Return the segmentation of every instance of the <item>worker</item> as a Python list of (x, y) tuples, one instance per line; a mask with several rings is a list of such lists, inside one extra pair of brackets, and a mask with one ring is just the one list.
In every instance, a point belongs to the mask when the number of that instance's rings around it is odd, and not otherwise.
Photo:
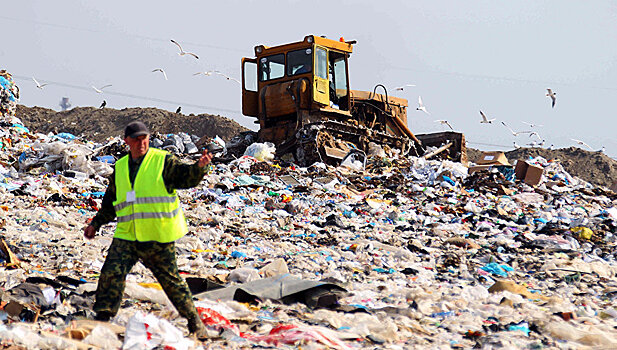
[(116, 315), (120, 306), (127, 275), (135, 264), (139, 261), (151, 271), (180, 315), (188, 320), (188, 331), (201, 339), (207, 338), (207, 331), (200, 319), (192, 299), (192, 295), (185, 280), (179, 275), (174, 242), (187, 233), (187, 224), (175, 190), (194, 187), (201, 181), (212, 158), (212, 154), (206, 148), (197, 162), (190, 164), (181, 163), (178, 158), (165, 151), (149, 147), (150, 132), (144, 123), (135, 120), (125, 127), (124, 140), (129, 148), (129, 153), (117, 161), (99, 210), (89, 225), (84, 228), (84, 238), (93, 239), (99, 228), (117, 218), (115, 233), (100, 274), (93, 307), (97, 320), (107, 321)]

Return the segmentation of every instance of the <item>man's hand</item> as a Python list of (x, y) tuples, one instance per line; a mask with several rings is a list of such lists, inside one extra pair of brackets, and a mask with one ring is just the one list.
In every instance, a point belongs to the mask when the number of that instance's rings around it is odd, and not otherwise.
[(96, 234), (96, 229), (91, 225), (89, 225), (85, 227), (84, 232), (84, 237), (89, 240), (90, 239), (94, 238)]
[(198, 162), (198, 166), (202, 168), (209, 164), (213, 156), (208, 149), (204, 149), (204, 150)]

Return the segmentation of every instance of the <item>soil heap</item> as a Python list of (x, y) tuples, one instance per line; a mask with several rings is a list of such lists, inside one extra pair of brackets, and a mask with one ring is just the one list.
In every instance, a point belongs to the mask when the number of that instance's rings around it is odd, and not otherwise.
[(101, 142), (109, 137), (122, 136), (126, 125), (133, 120), (143, 121), (151, 130), (165, 134), (183, 132), (196, 135), (200, 137), (205, 136), (213, 137), (217, 135), (227, 142), (234, 136), (247, 129), (231, 119), (219, 115), (199, 114), (200, 115), (175, 113), (156, 108), (126, 108), (119, 110), (108, 108), (78, 107), (65, 111), (58, 112), (51, 109), (39, 107), (27, 107), (19, 104), (15, 115), (33, 132), (47, 133), (52, 132), (65, 132), (91, 140)]

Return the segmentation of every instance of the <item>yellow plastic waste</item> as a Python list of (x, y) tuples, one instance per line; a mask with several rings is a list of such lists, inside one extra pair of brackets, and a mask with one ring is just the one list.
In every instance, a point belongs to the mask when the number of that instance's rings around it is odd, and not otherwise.
[(162, 290), (162, 288), (160, 284), (158, 283), (139, 283), (140, 286), (147, 288), (151, 288), (159, 290)]
[(593, 234), (593, 231), (590, 229), (586, 227), (576, 227), (571, 229), (572, 232), (578, 234), (580, 238), (588, 240), (590, 240)]

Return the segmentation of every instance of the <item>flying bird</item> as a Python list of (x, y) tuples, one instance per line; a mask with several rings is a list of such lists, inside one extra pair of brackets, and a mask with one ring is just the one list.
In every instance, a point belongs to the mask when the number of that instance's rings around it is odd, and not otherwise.
[(228, 80), (234, 81), (240, 84), (242, 83), (239, 80), (232, 77), (226, 75), (218, 71), (213, 71), (214, 73), (223, 77), (227, 79)]
[(535, 127), (542, 127), (543, 125), (536, 124), (523, 121), (521, 122), (527, 125), (530, 125), (528, 126), (532, 128)]
[(33, 76), (32, 79), (35, 83), (37, 88), (41, 89), (45, 86), (49, 84), (48, 83), (40, 84)]
[(410, 87), (414, 87), (417, 85), (413, 84), (407, 84), (399, 87), (397, 87), (393, 90), (398, 91), (403, 91), (405, 88)]
[(171, 42), (178, 46), (179, 50), (180, 50), (179, 55), (182, 56), (186, 55), (190, 55), (196, 58), (196, 59), (200, 59), (199, 58), (196, 54), (190, 52), (186, 52), (184, 51), (179, 43), (172, 39), (171, 38)]
[(168, 78), (164, 70), (160, 68), (155, 68), (157, 69), (152, 70), (152, 72), (161, 72), (163, 75), (166, 81), (167, 79), (168, 81)]
[(426, 110), (426, 108), (423, 104), (421, 97), (420, 95), (418, 98), (418, 107), (416, 109), (424, 112), (429, 115), (431, 114)]
[(584, 142), (580, 140), (574, 139), (570, 139), (580, 145), (584, 146), (588, 148), (593, 151), (593, 150), (589, 145)]
[(179, 114), (181, 111), (181, 106), (179, 106), (176, 110), (176, 112), (174, 113)]
[(481, 123), (491, 123), (497, 119), (493, 118), (495, 119), (489, 119), (491, 120), (487, 119), (487, 118), (484, 113), (480, 110), (480, 112), (482, 119), (480, 122)]
[(105, 108), (106, 104), (106, 100), (103, 100), (103, 101), (100, 106), (99, 109)]
[(513, 135), (514, 136), (518, 136), (520, 134), (531, 133), (531, 131), (522, 131), (516, 132), (511, 129), (506, 123), (502, 121), (501, 123), (507, 128), (508, 128)]
[(546, 96), (550, 97), (552, 100), (552, 108), (554, 108), (556, 100), (556, 93), (554, 92), (549, 88), (547, 88), (547, 92)]
[(533, 136), (535, 136), (539, 139), (537, 140), (542, 140), (542, 139), (538, 133), (534, 131), (532, 132), (530, 132), (529, 135), (530, 139)]
[(435, 120), (435, 122), (438, 122), (443, 125), (447, 125), (450, 129), (454, 131), (453, 127), (451, 126), (447, 120)]
[(193, 76), (200, 75), (210, 76), (217, 71), (206, 71), (204, 72), (197, 72), (193, 74)]
[(103, 91), (102, 90), (108, 87), (110, 87), (113, 85), (109, 84), (107, 85), (105, 85), (99, 88), (98, 88), (94, 86), (91, 87), (95, 90), (96, 93), (103, 93)]

